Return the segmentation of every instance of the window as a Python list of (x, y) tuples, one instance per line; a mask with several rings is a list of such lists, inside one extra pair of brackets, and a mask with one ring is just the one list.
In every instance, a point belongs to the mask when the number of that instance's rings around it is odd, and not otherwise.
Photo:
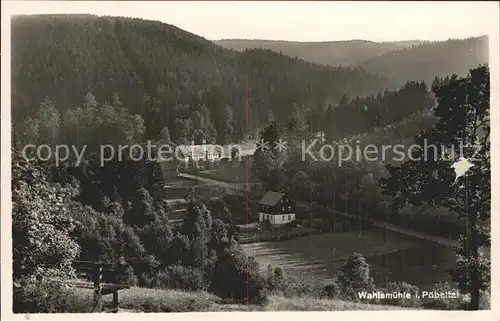
[(286, 211), (285, 210), (284, 205), (282, 208), (282, 212)]
[(290, 215), (288, 215), (288, 220), (291, 221), (292, 220), (292, 216)]
[(285, 221), (285, 215), (283, 215), (282, 218), (283, 221)]

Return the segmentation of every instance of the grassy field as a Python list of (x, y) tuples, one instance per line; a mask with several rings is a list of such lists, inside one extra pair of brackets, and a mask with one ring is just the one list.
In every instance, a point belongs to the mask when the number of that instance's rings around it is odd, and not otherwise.
[(299, 273), (304, 277), (319, 280), (325, 283), (331, 282), (335, 274), (348, 256), (355, 252), (363, 254), (370, 265), (370, 272), (377, 284), (382, 285), (390, 281), (405, 281), (423, 288), (427, 288), (440, 281), (449, 281), (449, 276), (445, 269), (454, 266), (455, 258), (453, 249), (429, 243), (394, 233), (388, 233), (386, 238), (381, 232), (373, 231), (319, 234), (276, 242), (266, 242), (242, 244), (247, 255), (252, 256), (259, 262), (263, 270), (267, 269), (267, 265), (279, 266), (293, 274)]
[[(226, 165), (222, 165), (218, 168), (198, 172), (197, 175), (204, 177), (213, 179), (218, 180), (229, 183), (245, 183), (245, 167), (243, 161), (235, 164), (229, 163)], [(252, 161), (248, 161), (248, 183), (254, 183), (258, 182), (251, 174)]]
[[(225, 303), (219, 298), (212, 294), (204, 292), (187, 292), (176, 290), (148, 289), (143, 288), (132, 288), (120, 291), (120, 312), (200, 312), (243, 311), (330, 311), (353, 310), (386, 310), (401, 309), (401, 308), (390, 306), (374, 305), (334, 300), (307, 298), (287, 298), (277, 295), (270, 295), (268, 302), (264, 305), (230, 304)], [(92, 290), (88, 289), (77, 289), (77, 294), (82, 303), (90, 311), (92, 304)], [(103, 309), (105, 313), (110, 311), (112, 296), (108, 295), (103, 297)]]
[(210, 193), (213, 190), (219, 189), (220, 187), (216, 185), (212, 184), (208, 184), (204, 183), (194, 180), (182, 178), (177, 178), (165, 182), (165, 185), (160, 188), (162, 189), (158, 191), (163, 199), (167, 200), (176, 199), (183, 199), (188, 192), (190, 188), (194, 188), (197, 193), (204, 194)]

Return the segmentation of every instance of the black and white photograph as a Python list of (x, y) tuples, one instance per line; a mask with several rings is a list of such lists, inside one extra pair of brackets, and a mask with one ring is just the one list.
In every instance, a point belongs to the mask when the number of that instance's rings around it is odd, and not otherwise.
[(464, 314), (485, 309), (484, 320), (499, 320), (493, 302), (499, 298), (498, 270), (494, 274), (492, 243), (498, 244), (498, 219), (492, 212), (498, 204), (499, 171), (493, 172), (491, 159), (499, 144), (498, 68), (499, 2), (269, 1), (145, 1), (2, 1), (2, 188), (2, 319), (81, 313), (143, 315), (147, 313), (321, 311), (384, 311), (388, 315), (407, 311), (460, 311)]

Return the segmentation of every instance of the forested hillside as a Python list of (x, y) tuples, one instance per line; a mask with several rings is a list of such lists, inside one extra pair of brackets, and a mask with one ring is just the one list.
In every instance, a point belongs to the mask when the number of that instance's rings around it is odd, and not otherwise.
[(237, 51), (243, 51), (247, 49), (268, 49), (288, 55), (292, 57), (296, 56), (310, 62), (335, 66), (354, 66), (368, 59), (382, 55), (391, 51), (398, 50), (422, 43), (422, 41), (380, 42), (375, 42), (363, 40), (336, 41), (320, 42), (304, 42), (284, 41), (262, 40), (234, 39), (225, 39), (214, 42), (225, 48), (233, 49)]
[(463, 39), (454, 39), (443, 42), (439, 42), (427, 43), (403, 49), (398, 51), (394, 51), (378, 57), (374, 57), (363, 62), (359, 66), (370, 72), (380, 73), (387, 77), (392, 78), (400, 82), (409, 80), (424, 81), (430, 85), (435, 77), (444, 77), (452, 74), (465, 75), (472, 68), (488, 62), (488, 37), (482, 37)]
[(268, 49), (294, 57), (296, 56), (310, 62), (331, 65), (358, 66), (369, 72), (379, 73), (403, 85), (408, 80), (424, 81), (430, 86), (435, 76), (442, 77), (456, 73), (463, 76), (472, 68), (488, 62), (488, 37), (476, 37), (478, 38), (457, 39), (437, 42), (417, 41), (384, 42), (380, 43), (362, 40), (323, 42), (297, 42), (237, 39), (220, 40), (215, 42), (221, 46), (239, 51), (251, 48), (259, 48)]
[[(164, 126), (168, 128), (173, 141), (179, 142), (204, 137), (221, 142), (242, 138), (245, 120), (244, 103), (248, 83), (250, 130), (256, 131), (268, 123), (270, 113), (277, 119), (283, 119), (294, 105), (303, 110), (319, 104), (338, 103), (343, 95), (351, 97), (370, 95), (396, 86), (382, 76), (370, 74), (360, 69), (321, 66), (266, 50), (249, 50), (242, 53), (224, 49), (205, 39), (163, 23), (138, 19), (91, 16), (38, 15), (17, 17), (12, 21), (12, 105), (14, 123), (35, 114), (44, 98), (49, 98), (61, 114), (83, 103), (85, 95), (90, 92), (101, 102), (111, 101), (115, 92), (131, 114), (140, 114), (147, 127), (146, 137), (158, 137)], [(207, 131), (200, 135), (195, 134), (196, 130)], [(202, 119), (197, 124), (193, 119)]]

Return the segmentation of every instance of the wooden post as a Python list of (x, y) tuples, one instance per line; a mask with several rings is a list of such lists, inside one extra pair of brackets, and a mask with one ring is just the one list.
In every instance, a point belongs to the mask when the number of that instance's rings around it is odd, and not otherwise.
[(100, 311), (102, 307), (101, 306), (101, 300), (102, 292), (101, 294), (102, 287), (101, 282), (102, 272), (102, 268), (100, 265), (96, 265), (94, 269), (94, 301), (95, 305), (94, 309), (98, 308), (98, 311)]
[(114, 292), (113, 293), (113, 303), (112, 301), (113, 307), (113, 313), (118, 313), (119, 307), (118, 291)]

